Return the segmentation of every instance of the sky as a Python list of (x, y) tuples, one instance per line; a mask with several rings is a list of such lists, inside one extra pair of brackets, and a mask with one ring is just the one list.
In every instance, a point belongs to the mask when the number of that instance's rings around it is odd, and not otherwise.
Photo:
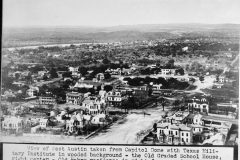
[(228, 23), (233, 23), (240, 24), (240, 0), (3, 0), (3, 27), (8, 26), (109, 26), (124, 25), (147, 24), (157, 24), (180, 23), (207, 23), (211, 24)]

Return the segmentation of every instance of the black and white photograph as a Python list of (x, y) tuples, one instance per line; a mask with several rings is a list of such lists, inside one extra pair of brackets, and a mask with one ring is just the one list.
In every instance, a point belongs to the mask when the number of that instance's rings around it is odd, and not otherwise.
[[(1, 120), (0, 143), (69, 144), (77, 145), (86, 144), (122, 145), (155, 146), (198, 146), (202, 147), (217, 146), (238, 146), (239, 108), (239, 68), (240, 0), (235, 0), (3, 0), (2, 19), (1, 88), (1, 108), (0, 112)], [(197, 157), (181, 157), (192, 159)], [(24, 160), (18, 158), (11, 160)], [(187, 149), (183, 152), (188, 153)]]

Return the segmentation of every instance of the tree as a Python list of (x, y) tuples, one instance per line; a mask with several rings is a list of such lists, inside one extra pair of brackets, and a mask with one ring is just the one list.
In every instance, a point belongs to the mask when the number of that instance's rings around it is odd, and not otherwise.
[(58, 78), (58, 75), (55, 68), (51, 68), (50, 73), (50, 78), (54, 79), (52, 78)]
[(104, 88), (105, 91), (108, 92), (112, 90), (114, 88), (110, 85), (105, 85)]
[(48, 76), (45, 74), (44, 73), (42, 80), (47, 81), (48, 80)]
[(29, 75), (24, 78), (26, 79), (27, 83), (31, 83), (32, 81), (32, 77), (30, 72), (27, 74)]
[(12, 102), (16, 100), (16, 97), (14, 96), (10, 96), (12, 97), (8, 97), (7, 99), (12, 105)]
[(19, 80), (20, 76), (20, 74), (19, 73), (15, 73), (15, 79), (18, 80)]
[(107, 72), (107, 73), (104, 74), (104, 78), (106, 79), (110, 79), (111, 78), (111, 74)]
[(202, 76), (200, 76), (199, 79), (202, 83), (204, 81), (204, 77)]
[(111, 61), (106, 58), (104, 59), (103, 59), (102, 63), (107, 64), (109, 64)]
[(166, 66), (169, 68), (173, 68), (174, 66), (174, 61), (175, 63), (174, 59), (170, 59), (167, 64)]
[(157, 123), (154, 123), (153, 127), (153, 131), (156, 132), (157, 130)]
[(184, 75), (184, 71), (183, 68), (178, 69), (176, 70), (176, 74), (180, 73), (178, 74), (183, 75)]
[(152, 95), (153, 91), (151, 87), (150, 87), (148, 91), (148, 96), (150, 97)]
[(72, 73), (70, 72), (64, 72), (62, 75), (63, 78), (67, 77), (72, 78)]
[(78, 71), (80, 72), (82, 76), (84, 76), (88, 73), (87, 70), (89, 70), (85, 67), (79, 67)]
[(175, 107), (179, 105), (180, 105), (181, 101), (180, 103), (180, 100), (175, 100), (173, 103), (173, 104)]

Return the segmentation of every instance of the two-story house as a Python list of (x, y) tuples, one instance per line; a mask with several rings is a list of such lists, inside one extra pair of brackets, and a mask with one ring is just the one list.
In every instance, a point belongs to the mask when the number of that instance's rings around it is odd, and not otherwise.
[(190, 144), (194, 141), (192, 139), (193, 135), (192, 128), (187, 126), (188, 125), (183, 124), (179, 124), (163, 123), (158, 123), (157, 126), (157, 136), (159, 140), (160, 143), (175, 144), (180, 144), (178, 143), (185, 144)]
[(106, 101), (107, 99), (108, 104), (116, 106), (120, 106), (122, 102), (122, 96), (120, 91), (118, 91), (112, 90), (114, 91), (109, 91), (107, 94)]
[(80, 105), (82, 103), (83, 99), (83, 94), (82, 93), (74, 92), (70, 92), (66, 94), (66, 102), (69, 103), (77, 105)]
[(209, 102), (207, 98), (205, 97), (199, 96), (201, 97), (194, 97), (191, 99), (189, 99), (187, 100), (188, 104), (188, 111), (191, 112), (195, 111), (209, 113)]

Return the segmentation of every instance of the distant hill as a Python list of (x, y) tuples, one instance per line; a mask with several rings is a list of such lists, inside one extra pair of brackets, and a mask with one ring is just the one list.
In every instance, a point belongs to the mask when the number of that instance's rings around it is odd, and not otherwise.
[(3, 47), (10, 47), (32, 45), (50, 44), (61, 43), (80, 43), (87, 42), (91, 43), (96, 42), (113, 42), (124, 41), (147, 40), (166, 39), (170, 39), (177, 38), (183, 35), (186, 36), (199, 36), (204, 35), (204, 36), (208, 33), (214, 32), (214, 35), (219, 35), (219, 37), (229, 36), (229, 34), (238, 35), (234, 33), (239, 31), (240, 24), (194, 24), (157, 24), (135, 25), (129, 25), (106, 27), (77, 26), (43, 27), (36, 26), (32, 27), (15, 27), (3, 28), (3, 33), (2, 37)]

